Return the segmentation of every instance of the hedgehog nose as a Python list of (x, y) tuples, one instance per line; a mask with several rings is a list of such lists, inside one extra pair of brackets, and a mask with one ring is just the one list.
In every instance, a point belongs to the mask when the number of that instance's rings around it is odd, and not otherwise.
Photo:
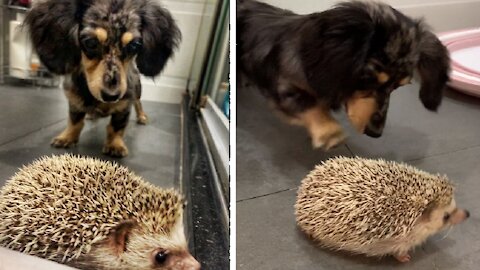
[(470, 215), (469, 211), (465, 210), (465, 215), (467, 219), (468, 217), (469, 219)]
[(186, 259), (185, 264), (186, 267), (183, 269), (188, 270), (199, 270), (201, 269), (201, 265), (194, 257), (190, 255), (189, 258)]

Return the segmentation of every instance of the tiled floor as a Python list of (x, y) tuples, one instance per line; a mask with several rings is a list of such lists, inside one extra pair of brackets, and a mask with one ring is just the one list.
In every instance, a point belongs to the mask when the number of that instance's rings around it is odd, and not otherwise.
[(50, 140), (66, 127), (68, 110), (66, 98), (60, 89), (38, 89), (27, 87), (0, 86), (0, 185), (18, 170), (18, 168), (44, 155), (59, 154), (68, 152), (96, 157), (108, 160), (114, 160), (119, 163), (126, 166), (150, 182), (163, 187), (178, 187), (180, 151), (180, 106), (176, 104), (169, 104), (147, 101), (143, 101), (144, 108), (150, 122), (145, 126), (136, 124), (133, 109), (130, 122), (126, 132), (126, 143), (130, 153), (127, 157), (120, 159), (110, 158), (102, 154), (102, 147), (106, 134), (106, 129), (109, 119), (105, 118), (94, 121), (87, 121), (76, 147), (69, 149), (57, 149), (50, 147)]
[[(302, 128), (289, 126), (281, 121), (267, 108), (265, 100), (253, 89), (238, 89), (237, 98), (237, 268), (242, 270), (295, 269), (410, 269), (480, 269), (480, 211), (478, 206), (480, 202), (480, 101), (449, 90), (438, 113), (427, 112), (418, 99), (418, 85), (413, 85), (399, 89), (393, 95), (386, 128), (383, 137), (376, 139), (354, 133), (347, 123), (343, 114), (338, 115), (343, 125), (347, 126), (350, 137), (345, 144), (327, 153), (311, 149), (309, 137)], [(445, 173), (457, 185), (456, 196), (457, 204), (471, 211), (471, 218), (451, 231), (448, 236), (442, 235), (435, 236), (414, 252), (410, 263), (402, 265), (391, 258), (375, 259), (332, 252), (319, 248), (300, 233), (296, 226), (293, 207), (297, 188), (301, 180), (318, 162), (337, 155), (377, 157), (406, 162), (431, 172)]]

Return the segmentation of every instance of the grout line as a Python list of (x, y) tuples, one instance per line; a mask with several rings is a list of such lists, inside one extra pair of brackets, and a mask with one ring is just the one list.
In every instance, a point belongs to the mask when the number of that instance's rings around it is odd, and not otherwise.
[(407, 162), (411, 162), (418, 161), (424, 159), (442, 156), (459, 152), (467, 150), (475, 149), (476, 148), (480, 148), (480, 145), (474, 145), (472, 146), (448, 152), (433, 154), (428, 156), (415, 158), (407, 160), (404, 161)]
[(349, 144), (345, 143), (345, 146), (352, 156), (356, 156), (355, 155), (348, 145)]
[(237, 200), (237, 204), (238, 203), (255, 199), (277, 194), (289, 191), (295, 190), (298, 188), (288, 188), (290, 189), (286, 189), (270, 193), (256, 196), (248, 198)]
[(0, 143), (0, 147), (1, 147), (15, 141), (26, 137), (36, 132), (41, 131), (41, 130), (55, 125), (67, 119), (68, 118), (64, 118), (62, 119), (57, 121), (50, 124), (48, 124), (39, 128), (26, 133), (22, 135), (9, 140), (4, 142)]

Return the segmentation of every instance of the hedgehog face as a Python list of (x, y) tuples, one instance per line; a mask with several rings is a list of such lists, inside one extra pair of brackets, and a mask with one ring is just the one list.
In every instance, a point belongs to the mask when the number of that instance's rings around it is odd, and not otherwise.
[(180, 218), (176, 224), (167, 233), (161, 229), (154, 233), (148, 228), (137, 223), (128, 221), (121, 224), (112, 232), (106, 246), (103, 247), (107, 252), (92, 252), (100, 255), (95, 259), (99, 265), (108, 265), (110, 269), (164, 270), (200, 270), (200, 264), (188, 251), (188, 247), (184, 232), (182, 219)]
[(423, 214), (421, 219), (419, 222), (420, 227), (423, 227), (428, 234), (431, 235), (458, 224), (466, 220), (469, 216), (469, 212), (463, 209), (457, 208), (455, 200), (452, 200), (450, 204), (446, 206), (438, 207), (428, 210)]

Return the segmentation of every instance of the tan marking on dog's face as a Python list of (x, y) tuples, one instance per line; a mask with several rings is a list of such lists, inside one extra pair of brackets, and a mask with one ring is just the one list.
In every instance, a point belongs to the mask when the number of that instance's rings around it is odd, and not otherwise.
[(359, 133), (363, 134), (373, 114), (378, 110), (378, 106), (373, 92), (365, 91), (357, 91), (346, 103), (347, 114), (352, 124)]
[(108, 36), (108, 32), (104, 28), (98, 27), (96, 27), (94, 32), (97, 37), (98, 41), (100, 41), (100, 43), (105, 43), (106, 40), (107, 42)]
[(108, 38), (108, 34), (106, 30), (103, 28), (99, 27), (95, 29), (94, 32), (97, 38), (102, 44), (105, 43)]
[(133, 40), (133, 34), (131, 32), (127, 32), (123, 34), (121, 38), (122, 45), (125, 46)]
[(399, 85), (402, 86), (408, 84), (410, 84), (412, 78), (409, 76), (408, 76), (404, 78), (399, 81)]
[(377, 79), (379, 83), (383, 84), (389, 81), (390, 77), (387, 73), (383, 72), (379, 72), (378, 74), (377, 72)]
[(105, 67), (104, 60), (90, 59), (83, 53), (82, 54), (81, 63), (84, 68), (84, 72), (86, 77), (87, 84), (90, 92), (97, 100), (102, 101), (101, 92), (104, 86), (103, 78), (105, 71)]
[(104, 75), (107, 71), (106, 67), (105, 60), (89, 59), (86, 55), (82, 53), (82, 57), (81, 61), (84, 68), (84, 71), (90, 92), (97, 100), (102, 101), (101, 92), (102, 90), (106, 89), (112, 93), (116, 93), (120, 94), (120, 98), (124, 96), (127, 90), (127, 77), (126, 73), (132, 60), (121, 61), (118, 59), (115, 60), (115, 63), (118, 68), (118, 72), (120, 79), (118, 86), (114, 89), (109, 89), (105, 86), (103, 81)]

